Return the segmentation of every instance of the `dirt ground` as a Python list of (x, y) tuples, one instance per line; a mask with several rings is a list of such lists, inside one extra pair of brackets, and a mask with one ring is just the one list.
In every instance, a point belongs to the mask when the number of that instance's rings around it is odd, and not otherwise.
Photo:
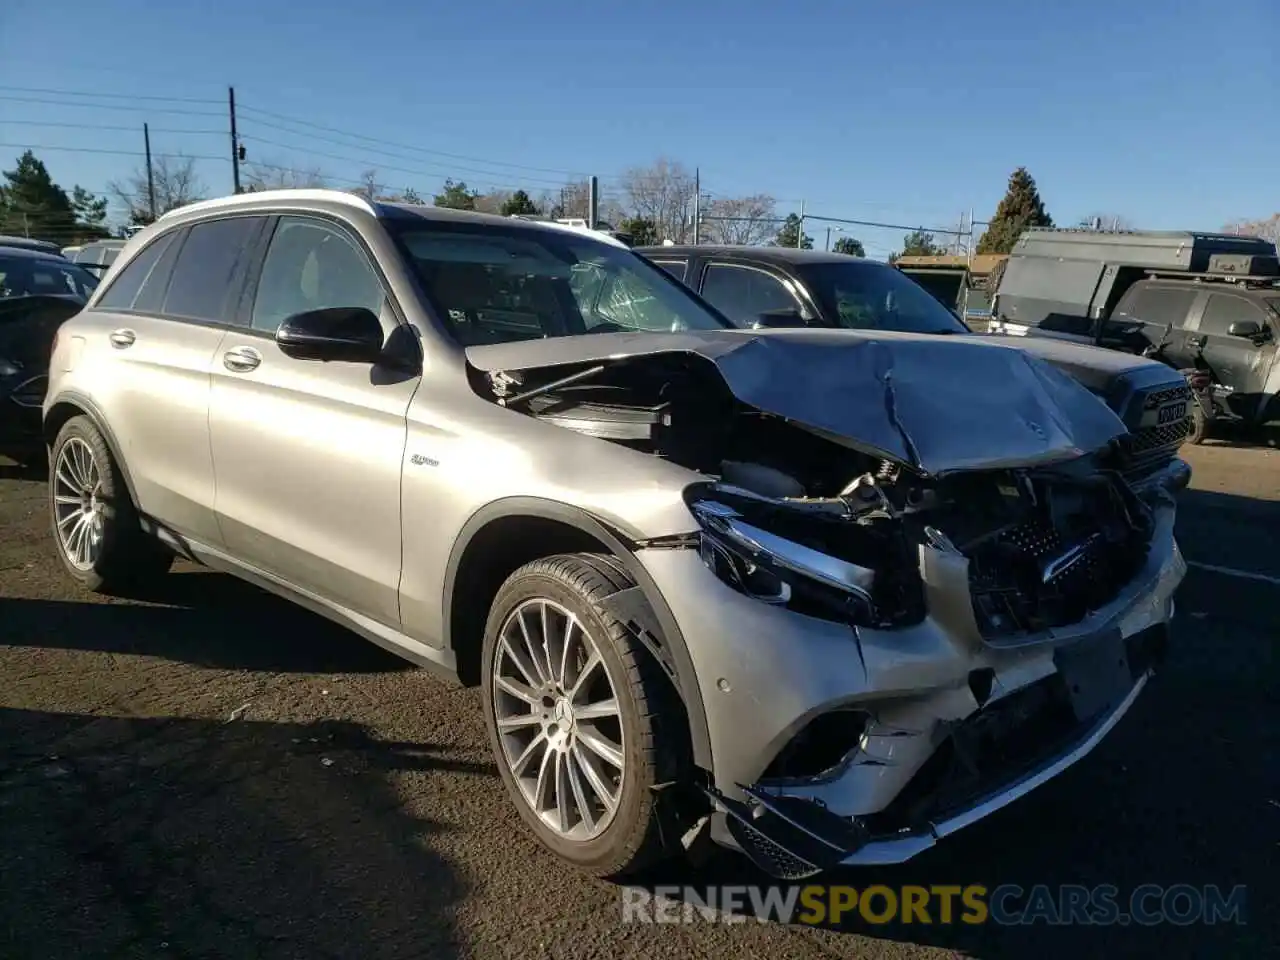
[[(700, 922), (688, 926), (623, 924), (620, 889), (564, 870), (530, 841), (506, 797), (487, 751), (476, 692), (444, 685), (327, 622), (224, 576), (182, 565), (152, 597), (128, 602), (88, 596), (61, 575), (47, 531), (44, 483), (0, 462), (0, 956), (8, 958), (137, 958), (665, 957), (894, 957), (1263, 956), (1279, 944), (1273, 876), (1280, 831), (1276, 646), (1280, 625), (1280, 451), (1215, 443), (1188, 453), (1197, 473), (1180, 511), (1180, 536), (1192, 568), (1180, 597), (1176, 640), (1167, 666), (1108, 740), (1082, 763), (1040, 790), (901, 868), (841, 872), (829, 880), (842, 883), (1114, 884), (1125, 892), (1143, 883), (1248, 886), (1245, 925), (1125, 927), (869, 926), (859, 920), (839, 929)], [(739, 859), (722, 854), (700, 868), (676, 867), (651, 880), (692, 884), (766, 882)]]

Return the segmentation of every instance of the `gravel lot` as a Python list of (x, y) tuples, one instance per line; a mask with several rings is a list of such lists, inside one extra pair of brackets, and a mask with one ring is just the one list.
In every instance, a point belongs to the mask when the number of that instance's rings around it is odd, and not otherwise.
[[(912, 925), (828, 930), (765, 924), (623, 925), (618, 888), (559, 869), (524, 833), (488, 757), (476, 691), (450, 688), (326, 622), (231, 579), (184, 565), (144, 602), (102, 601), (72, 587), (60, 573), (47, 532), (44, 484), (0, 460), (0, 957), (116, 957), (660, 957), (1070, 957), (1100, 955), (1261, 956), (1277, 948), (1274, 867), (1280, 833), (1275, 642), (1280, 632), (1280, 451), (1212, 443), (1188, 453), (1197, 473), (1179, 520), (1184, 551), (1194, 564), (1180, 598), (1179, 628), (1169, 664), (1113, 735), (1091, 757), (1050, 785), (905, 867), (831, 877), (845, 883), (1115, 884), (1124, 892), (1144, 883), (1249, 886), (1246, 926), (1014, 928)], [(654, 883), (765, 882), (742, 861), (721, 855), (699, 868), (671, 869)]]

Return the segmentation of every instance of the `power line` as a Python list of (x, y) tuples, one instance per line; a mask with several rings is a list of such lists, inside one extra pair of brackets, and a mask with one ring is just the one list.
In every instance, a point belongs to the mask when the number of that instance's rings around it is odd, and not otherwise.
[[(308, 147), (298, 147), (261, 137), (254, 134), (240, 134), (241, 139), (284, 149), (297, 149), (311, 156), (347, 163), (351, 163), (377, 169), (381, 169), (423, 177), (444, 177), (468, 171), (457, 167), (431, 170), (394, 166), (382, 161), (349, 156), (343, 156), (312, 149)], [(502, 176), (514, 177), (515, 179), (540, 182), (555, 186), (563, 185), (560, 181), (516, 175), (505, 171)], [(470, 171), (490, 178), (499, 175), (491, 172)]]
[[(102, 148), (57, 146), (51, 145), (11, 143), (0, 143), (0, 148), (37, 151), (54, 151), (140, 157), (143, 154), (141, 150), (134, 151)], [(229, 158), (222, 156), (214, 156), (180, 153), (154, 153), (152, 157), (169, 159), (186, 160), (218, 161), (225, 162)]]
[[(335, 128), (296, 119), (280, 114), (249, 106), (240, 106), (239, 111), (251, 118), (255, 114), (291, 124), (374, 144), (461, 161), (547, 173), (555, 173), (574, 178), (589, 176), (585, 172), (554, 168), (549, 168), (491, 160), (423, 148), (348, 132)], [(300, 134), (295, 131), (276, 126), (280, 130), (298, 135), (316, 136), (312, 134)], [(273, 125), (258, 118), (256, 122), (266, 126)], [(338, 143), (345, 146), (355, 145)]]
[[(42, 120), (20, 120), (0, 119), (0, 125), (6, 124), (75, 129), (86, 129), (108, 131), (126, 131), (136, 133), (140, 129), (138, 125), (122, 125), (63, 122), (54, 122)], [(161, 128), (151, 127), (152, 133), (162, 133), (192, 135), (210, 135), (227, 136), (227, 130), (190, 129), (176, 128)]]
[(0, 90), (16, 93), (57, 95), (62, 96), (90, 97), (110, 99), (144, 100), (148, 101), (199, 104), (221, 104), (221, 100), (202, 98), (192, 98), (128, 94), (107, 93), (88, 91), (73, 91), (43, 88), (37, 88), (0, 85)]
[(153, 108), (149, 106), (130, 106), (111, 104), (67, 102), (42, 98), (0, 94), (0, 100), (16, 102), (100, 110), (116, 110), (130, 112), (163, 113), (190, 116), (224, 117), (225, 113), (219, 112), (168, 108)]

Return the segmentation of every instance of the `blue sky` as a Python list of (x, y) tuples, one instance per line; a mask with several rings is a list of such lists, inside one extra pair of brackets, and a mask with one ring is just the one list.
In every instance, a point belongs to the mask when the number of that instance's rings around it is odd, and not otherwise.
[[(353, 181), (374, 165), (388, 186), (430, 192), (447, 174), (476, 187), (551, 189), (573, 171), (595, 172), (615, 194), (621, 171), (665, 156), (701, 170), (704, 190), (722, 196), (762, 192), (816, 214), (943, 227), (973, 207), (980, 221), (991, 214), (1015, 165), (1029, 167), (1054, 218), (1065, 224), (1093, 211), (1119, 214), (1146, 228), (1207, 228), (1280, 211), (1280, 109), (1276, 108), (1280, 2), (1243, 0), (1217, 5), (1175, 0), (913, 2), (671, 2), (593, 4), (504, 0), (417, 3), (251, 0), (66, 0), (4, 0), (0, 13), (0, 145), (36, 144), (78, 149), (38, 151), (58, 181), (99, 191), (137, 165), (138, 158), (109, 151), (140, 151), (142, 121), (152, 125), (153, 151), (201, 156), (200, 173), (213, 194), (231, 190), (224, 100), (234, 83), (249, 156), (277, 165), (320, 169), (337, 181)], [(889, 253), (902, 232), (852, 228), (875, 256)], [(97, 98), (15, 92), (14, 87), (108, 94)], [(339, 135), (280, 121), (280, 116), (341, 131)], [(140, 96), (211, 100), (213, 104), (131, 99)], [(0, 146), (5, 167), (20, 149)]]

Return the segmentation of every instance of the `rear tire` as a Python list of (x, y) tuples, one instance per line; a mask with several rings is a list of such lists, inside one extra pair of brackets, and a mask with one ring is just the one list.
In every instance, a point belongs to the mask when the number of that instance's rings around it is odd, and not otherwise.
[[(522, 818), (542, 844), (567, 862), (600, 878), (631, 874), (673, 852), (662, 836), (657, 786), (678, 780), (687, 771), (688, 735), (682, 707), (667, 677), (628, 626), (604, 609), (603, 599), (635, 584), (612, 556), (578, 553), (539, 559), (516, 570), (496, 593), (483, 636), (482, 685), (486, 724), (500, 774)], [(583, 672), (583, 662), (595, 665)]]
[(173, 552), (144, 532), (119, 468), (100, 432), (86, 416), (76, 416), (64, 423), (50, 451), (48, 488), (52, 529), (57, 553), (69, 575), (93, 592), (110, 593), (132, 586), (143, 585), (167, 573), (173, 561)]

